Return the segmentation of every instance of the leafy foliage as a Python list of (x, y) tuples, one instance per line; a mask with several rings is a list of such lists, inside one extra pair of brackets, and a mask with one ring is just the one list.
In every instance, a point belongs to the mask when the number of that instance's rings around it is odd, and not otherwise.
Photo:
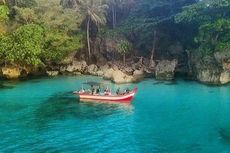
[(183, 22), (184, 24), (193, 23), (197, 23), (195, 24), (199, 27), (198, 30), (198, 35), (194, 38), (195, 41), (199, 46), (197, 50), (199, 52), (204, 56), (208, 55), (212, 55), (214, 52), (219, 51), (230, 51), (229, 45), (230, 43), (230, 35), (229, 31), (230, 29), (230, 1), (228, 0), (205, 0), (197, 3), (193, 5), (185, 7), (182, 12), (177, 15), (175, 19), (176, 22)]
[(14, 9), (16, 13), (15, 20), (20, 23), (22, 24), (26, 24), (35, 22), (37, 18), (37, 17), (34, 10), (30, 8), (26, 8), (14, 7)]
[(19, 27), (16, 31), (11, 34), (7, 35), (2, 35), (0, 38), (0, 56), (2, 60), (6, 63), (11, 64), (18, 64), (22, 66), (26, 65), (37, 66), (46, 64), (51, 62), (55, 62), (57, 63), (63, 59), (67, 54), (82, 47), (81, 39), (81, 35), (73, 37), (69, 36), (65, 33), (58, 31), (53, 31), (49, 29), (46, 29), (41, 26), (34, 24), (30, 24)]
[(124, 55), (130, 52), (132, 48), (132, 46), (130, 42), (126, 40), (121, 40), (118, 45), (118, 49), (121, 54)]
[(211, 54), (215, 52), (216, 51), (230, 51), (230, 20), (224, 19), (219, 19), (213, 23), (208, 23), (201, 26), (199, 30), (199, 34), (195, 39), (196, 42), (199, 43), (200, 46), (199, 51), (202, 52), (203, 55)]
[(10, 12), (9, 8), (8, 7), (4, 5), (0, 5), (0, 24), (2, 22), (6, 22), (9, 18), (9, 16), (8, 16)]
[(43, 28), (39, 26), (34, 24), (29, 24), (31, 25), (26, 25), (21, 27), (11, 34), (7, 36), (2, 36), (0, 40), (0, 46), (1, 50), (0, 51), (2, 56), (4, 55), (3, 59), (8, 63), (12, 63), (24, 65), (23, 64), (36, 66), (42, 63), (39, 57), (42, 51), (43, 39)]
[(63, 32), (58, 31), (56, 30), (46, 29), (45, 35), (45, 39), (44, 50), (42, 54), (43, 60), (47, 63), (53, 62), (57, 63), (61, 61), (65, 56), (74, 51), (83, 47), (82, 40), (82, 36), (83, 35), (79, 34), (75, 36), (70, 36)]

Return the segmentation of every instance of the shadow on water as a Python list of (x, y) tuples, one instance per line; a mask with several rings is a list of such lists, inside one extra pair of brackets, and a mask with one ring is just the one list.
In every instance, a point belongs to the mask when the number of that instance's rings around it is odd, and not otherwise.
[(115, 104), (96, 103), (80, 102), (78, 98), (70, 92), (65, 92), (67, 93), (58, 93), (54, 95), (40, 104), (40, 105), (35, 112), (34, 117), (36, 125), (40, 127), (40, 126), (44, 126), (49, 123), (54, 121), (70, 119), (79, 120), (97, 120), (106, 117), (115, 113), (120, 113), (118, 112), (124, 109), (124, 108), (119, 105)]
[(157, 81), (152, 84), (154, 85), (176, 85), (178, 83), (174, 80), (170, 81)]
[(15, 87), (13, 85), (7, 84), (1, 82), (0, 85), (0, 90), (3, 89), (13, 89)]
[(18, 81), (11, 81), (7, 80), (9, 81), (4, 80), (0, 80), (0, 90), (3, 89), (13, 89), (16, 85)]
[(230, 127), (226, 127), (222, 128), (218, 128), (220, 129), (218, 131), (221, 137), (224, 142), (224, 143), (229, 144), (230, 144)]

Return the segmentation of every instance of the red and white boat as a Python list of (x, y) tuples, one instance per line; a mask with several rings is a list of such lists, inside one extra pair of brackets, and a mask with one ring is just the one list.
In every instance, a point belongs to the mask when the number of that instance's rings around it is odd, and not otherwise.
[(79, 92), (77, 91), (73, 93), (77, 95), (80, 97), (80, 101), (84, 101), (99, 102), (104, 102), (121, 103), (131, 103), (131, 102), (133, 99), (138, 90), (138, 88), (134, 88), (134, 89), (130, 91), (127, 93), (120, 95), (102, 95), (98, 94), (96, 95), (85, 92)]

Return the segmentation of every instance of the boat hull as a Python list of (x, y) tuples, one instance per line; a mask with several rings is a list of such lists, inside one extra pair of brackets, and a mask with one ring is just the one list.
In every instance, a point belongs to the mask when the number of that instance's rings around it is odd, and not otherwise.
[(135, 89), (124, 95), (109, 96), (99, 95), (95, 95), (80, 93), (75, 92), (75, 94), (79, 96), (80, 97), (80, 101), (84, 101), (97, 102), (104, 102), (121, 103), (131, 103), (131, 102), (133, 99), (137, 91), (137, 88), (135, 88)]

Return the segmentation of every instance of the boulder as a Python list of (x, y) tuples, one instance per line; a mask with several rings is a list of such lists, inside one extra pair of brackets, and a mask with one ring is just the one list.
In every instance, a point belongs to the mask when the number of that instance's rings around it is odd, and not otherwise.
[(99, 71), (101, 71), (105, 74), (108, 69), (109, 71), (110, 67), (110, 66), (106, 64), (107, 65), (100, 66)]
[(104, 74), (104, 72), (100, 70), (96, 72), (97, 76), (103, 76)]
[(197, 73), (197, 79), (201, 82), (208, 84), (218, 84), (220, 81), (219, 82), (220, 78), (220, 73), (218, 69), (208, 69), (204, 70), (199, 70)]
[(115, 70), (111, 68), (109, 69), (104, 73), (103, 77), (104, 79), (108, 79), (116, 83), (120, 84), (124, 83), (128, 83), (136, 81), (136, 79), (132, 76), (126, 74), (120, 70)]
[(136, 70), (133, 72), (133, 76), (136, 77), (144, 77), (144, 70)]
[(174, 79), (175, 71), (177, 64), (177, 60), (171, 60), (173, 61), (166, 60), (162, 60), (161, 62), (160, 60), (156, 67), (155, 73), (156, 79), (163, 80), (172, 80)]
[(199, 58), (194, 61), (193, 62), (193, 67), (194, 67), (197, 80), (203, 83), (210, 84), (226, 84), (230, 82), (230, 62), (228, 62), (228, 59), (229, 57), (227, 53), (217, 53), (219, 52), (215, 53), (213, 57), (212, 56), (208, 56), (201, 58)]
[(72, 65), (68, 65), (66, 69), (66, 71), (71, 73), (74, 72), (79, 72), (83, 73), (86, 69), (87, 67), (87, 63), (84, 61), (73, 61)]
[(223, 70), (226, 71), (230, 70), (230, 62), (225, 62), (221, 65), (223, 65)]
[(221, 73), (220, 78), (220, 83), (222, 84), (226, 84), (230, 82), (230, 71), (225, 71)]
[(124, 72), (129, 75), (132, 75), (134, 71), (132, 68), (133, 67), (127, 67), (125, 68), (124, 68), (123, 72)]
[(109, 70), (104, 71), (104, 75), (103, 78), (106, 79), (112, 79), (113, 77), (114, 70), (111, 68), (107, 69)]
[(55, 76), (59, 75), (59, 71), (46, 71), (46, 74), (49, 76)]
[(97, 75), (98, 67), (94, 64), (92, 64), (88, 66), (87, 69), (87, 73), (91, 75)]
[(21, 77), (22, 70), (20, 68), (14, 67), (3, 67), (2, 70), (2, 76), (7, 79), (16, 79), (20, 77)]
[(119, 84), (126, 83), (134, 82), (135, 80), (133, 76), (130, 76), (124, 73), (120, 70), (115, 70), (113, 73), (112, 77), (112, 81)]
[(74, 72), (71, 74), (76, 75), (82, 75), (81, 72)]

